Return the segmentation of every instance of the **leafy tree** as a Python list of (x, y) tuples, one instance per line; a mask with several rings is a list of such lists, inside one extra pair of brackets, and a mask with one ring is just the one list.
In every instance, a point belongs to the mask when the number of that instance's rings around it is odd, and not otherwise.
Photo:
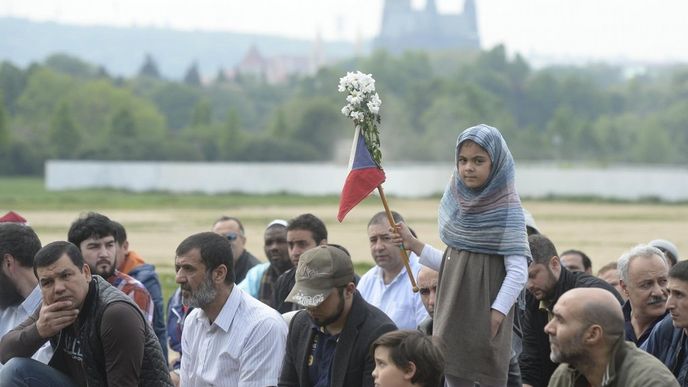
[(63, 100), (58, 106), (53, 116), (50, 137), (54, 157), (68, 159), (72, 159), (77, 152), (75, 148), (80, 141), (80, 135), (71, 116), (69, 105)]
[(99, 68), (77, 58), (64, 54), (54, 54), (47, 58), (45, 62), (46, 67), (73, 77), (88, 78), (98, 77)]
[(139, 71), (139, 76), (151, 78), (155, 79), (159, 79), (161, 78), (158, 66), (152, 55), (148, 53), (145, 57), (144, 62), (142, 66)]
[(24, 90), (26, 86), (26, 77), (22, 70), (9, 62), (2, 62), (0, 65), (0, 89), (4, 98), (0, 101), (3, 102), (10, 114), (15, 114), (17, 101)]
[(187, 71), (184, 77), (184, 83), (193, 87), (197, 87), (201, 85), (201, 79), (198, 68), (198, 64), (195, 62), (193, 62)]
[(211, 124), (212, 109), (210, 103), (207, 99), (203, 99), (198, 101), (194, 107), (191, 125), (192, 127), (207, 126)]

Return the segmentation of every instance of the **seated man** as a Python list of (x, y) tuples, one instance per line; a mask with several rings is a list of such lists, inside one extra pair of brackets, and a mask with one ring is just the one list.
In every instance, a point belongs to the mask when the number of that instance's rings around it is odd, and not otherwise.
[(339, 247), (331, 246), (318, 246), (301, 255), (296, 271), (295, 285), (286, 300), (298, 304), (307, 309), (298, 312), (291, 320), (279, 386), (324, 386), (343, 387), (347, 386), (370, 387), (374, 384), (372, 374), (375, 365), (370, 350), (371, 345), (379, 336), (397, 328), (387, 315), (364, 300), (356, 290), (353, 266), (350, 256)]
[(246, 239), (244, 226), (238, 218), (229, 216), (222, 216), (213, 223), (212, 231), (227, 238), (232, 243), (232, 252), (234, 259), (234, 263), (235, 283), (239, 283), (243, 281), (248, 271), (261, 262), (245, 248)]
[(571, 249), (567, 250), (560, 254), (560, 260), (563, 266), (567, 268), (570, 272), (584, 272), (587, 274), (592, 275), (592, 263), (589, 257), (583, 252), (579, 250)]
[(432, 335), (433, 321), (434, 312), (439, 274), (438, 272), (423, 265), (417, 277), (417, 285), (419, 288), (419, 293), (424, 306), (429, 316), (418, 325), (418, 330), (428, 335)]
[[(33, 272), (34, 255), (41, 249), (41, 243), (37, 235), (31, 227), (18, 223), (11, 222), (7, 223), (0, 222), (0, 338), (27, 318), (38, 308), (41, 302), (41, 293), (36, 276)], [(52, 349), (48, 343), (31, 357), (46, 364), (52, 355)]]
[(189, 236), (177, 246), (175, 261), (176, 281), (180, 286), (183, 303), (194, 308), (185, 319), (181, 345), (182, 353), (180, 375), (181, 386), (275, 386), (279, 376), (285, 349), (287, 326), (280, 314), (236, 287), (234, 283), (232, 245), (227, 238), (211, 232), (205, 232)]
[(533, 260), (528, 269), (529, 278), (526, 287), (528, 291), (525, 310), (522, 323), (523, 348), (519, 358), (523, 387), (533, 386), (537, 387), (546, 386), (549, 379), (557, 366), (550, 358), (550, 343), (544, 329), (545, 325), (553, 318), (552, 309), (562, 294), (571, 289), (589, 287), (601, 288), (609, 292), (617, 299), (620, 307), (622, 300), (612, 286), (600, 279), (581, 272), (571, 272), (561, 265), (555, 246), (547, 237), (541, 234), (536, 234), (528, 237), (531, 252)]
[(669, 370), (655, 358), (624, 340), (624, 319), (618, 299), (611, 293), (602, 289), (590, 288), (578, 288), (567, 291), (559, 298), (553, 309), (553, 318), (545, 327), (545, 332), (549, 335), (552, 361), (561, 363), (554, 372), (549, 383), (550, 387), (599, 386), (638, 387), (656, 386), (669, 387), (680, 386)]
[(122, 224), (112, 221), (115, 231), (117, 247), (117, 269), (121, 272), (128, 275), (142, 283), (151, 296), (154, 305), (152, 325), (155, 332), (161, 344), (164, 356), (167, 360), (167, 337), (163, 312), (164, 304), (161, 283), (153, 265), (145, 263), (141, 256), (135, 251), (129, 249), (129, 244), (126, 231)]
[[(374, 215), (368, 223), (367, 231), (370, 244), (370, 251), (376, 265), (362, 276), (357, 288), (361, 295), (367, 302), (385, 312), (392, 320), (399, 329), (415, 329), (428, 316), (419, 294), (413, 291), (399, 245), (394, 243), (386, 212), (382, 211)], [(418, 276), (421, 266), (415, 253), (411, 253), (409, 257), (409, 265), (414, 279)], [(396, 223), (403, 222), (403, 217), (395, 212), (391, 212)]]
[(327, 244), (328, 233), (325, 225), (318, 217), (307, 213), (298, 216), (290, 220), (287, 227), (287, 239), (289, 255), (293, 268), (288, 270), (279, 277), (275, 285), (274, 295), (275, 299), (274, 304), (278, 312), (283, 313), (298, 310), (300, 306), (284, 300), (291, 291), (295, 283), (296, 266), (297, 266), (302, 253), (314, 247)]
[(618, 263), (615, 261), (607, 264), (601, 267), (598, 271), (596, 276), (601, 279), (602, 279), (614, 287), (624, 300), (626, 302), (627, 298), (624, 294), (623, 290), (620, 285), (620, 274), (618, 268)]
[[(141, 311), (132, 300), (98, 276), (91, 276), (90, 267), (85, 262), (78, 248), (69, 242), (58, 241), (46, 245), (35, 256), (33, 269), (41, 288), (44, 303), (31, 316), (2, 338), (0, 342), (0, 361), (5, 365), (0, 373), (0, 386), (33, 385), (84, 386), (167, 386), (171, 385), (165, 360), (156, 336)], [(46, 342), (50, 341), (55, 353), (48, 365), (27, 358)]]
[(663, 319), (667, 312), (665, 305), (668, 293), (667, 288), (669, 266), (659, 249), (647, 245), (638, 245), (622, 255), (618, 262), (620, 277), (620, 284), (627, 299), (623, 307), (625, 322), (626, 340), (634, 342), (638, 346), (643, 344), (656, 324)]
[(91, 273), (99, 275), (109, 283), (130, 297), (141, 309), (150, 324), (153, 324), (154, 310), (154, 304), (151, 296), (142, 283), (116, 269), (117, 247), (115, 224), (107, 217), (98, 213), (91, 212), (83, 215), (73, 222), (68, 232), (68, 240), (79, 248), (85, 261), (89, 265)]
[(268, 261), (255, 266), (249, 270), (244, 280), (240, 282), (237, 286), (262, 302), (276, 309), (274, 293), (277, 279), (285, 272), (294, 267), (289, 256), (287, 237), (287, 223), (285, 220), (277, 219), (271, 222), (267, 227), (264, 234), (264, 251)]
[(641, 348), (656, 357), (666, 365), (677, 379), (680, 385), (684, 386), (688, 381), (688, 356), (684, 356), (688, 350), (688, 261), (682, 261), (674, 265), (669, 272), (668, 287), (669, 294), (666, 304), (669, 314), (659, 323), (655, 326), (648, 338)]
[(679, 253), (678, 249), (675, 244), (670, 241), (663, 239), (656, 239), (649, 242), (649, 245), (657, 248), (662, 251), (667, 259), (669, 266), (673, 267), (680, 259)]

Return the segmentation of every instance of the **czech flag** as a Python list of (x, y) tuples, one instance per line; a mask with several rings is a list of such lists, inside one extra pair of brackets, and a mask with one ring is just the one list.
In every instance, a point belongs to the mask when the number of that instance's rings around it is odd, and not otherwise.
[(385, 175), (383, 170), (374, 162), (366, 145), (364, 138), (357, 127), (355, 135), (349, 163), (349, 172), (343, 187), (340, 199), (339, 211), (337, 217), (338, 221), (342, 221), (349, 211), (365, 198), (379, 185), (385, 181)]

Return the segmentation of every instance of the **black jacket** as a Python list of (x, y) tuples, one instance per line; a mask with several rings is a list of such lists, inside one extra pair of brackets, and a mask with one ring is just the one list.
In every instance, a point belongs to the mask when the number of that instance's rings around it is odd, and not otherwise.
[[(374, 383), (371, 373), (375, 367), (374, 361), (370, 353), (370, 346), (378, 337), (387, 332), (396, 330), (396, 326), (386, 314), (365, 301), (358, 292), (355, 292), (348, 318), (339, 338), (332, 363), (331, 387), (372, 387)], [(287, 348), (279, 381), (279, 386), (294, 386), (307, 387), (311, 386), (308, 369), (307, 358), (309, 356), (314, 333), (311, 327), (311, 320), (306, 311), (300, 311), (291, 320), (289, 332), (287, 339)]]
[[(546, 387), (551, 376), (558, 365), (550, 361), (550, 347), (548, 335), (544, 332), (544, 328), (548, 321), (548, 313), (539, 309), (540, 302), (528, 292), (526, 296), (526, 309), (522, 321), (523, 343), (523, 349), (519, 358), (519, 363), (523, 384), (529, 384), (535, 387)], [(620, 304), (623, 304), (623, 300), (615, 289), (603, 280), (581, 272), (571, 272), (562, 266), (560, 277), (554, 288), (550, 306), (554, 306), (562, 294), (573, 288), (600, 288), (608, 290), (616, 297)]]

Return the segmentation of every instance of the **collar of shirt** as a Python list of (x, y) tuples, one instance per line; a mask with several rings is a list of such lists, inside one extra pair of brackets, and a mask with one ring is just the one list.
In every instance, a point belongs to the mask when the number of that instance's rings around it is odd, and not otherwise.
[(21, 308), (23, 309), (27, 316), (32, 314), (36, 309), (39, 305), (42, 299), (42, 295), (38, 284), (32, 291), (29, 295), (21, 304)]
[[(241, 302), (241, 296), (239, 293), (244, 292), (235, 285), (232, 289), (228, 298), (224, 304), (223, 307), (212, 325), (216, 326), (226, 332), (228, 332), (234, 318)], [(202, 309), (196, 318), (204, 321), (207, 325), (211, 325), (206, 315)]]

